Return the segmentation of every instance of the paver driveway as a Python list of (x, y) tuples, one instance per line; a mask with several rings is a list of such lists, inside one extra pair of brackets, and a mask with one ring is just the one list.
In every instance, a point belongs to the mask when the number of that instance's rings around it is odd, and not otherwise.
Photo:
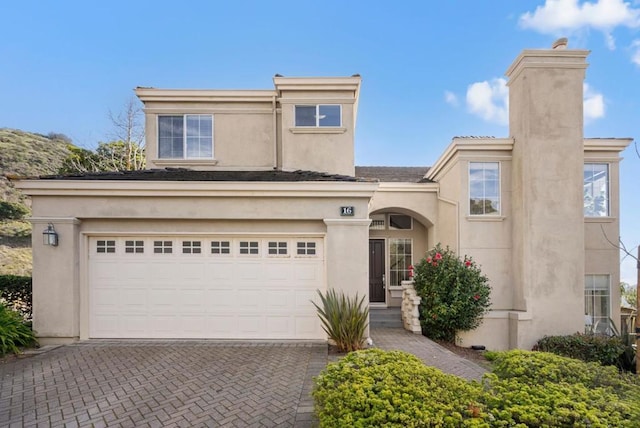
[(216, 343), (201, 341), (178, 342), (88, 342), (62, 347), (40, 355), (0, 365), (0, 426), (121, 426), (125, 427), (196, 426), (291, 426), (312, 426), (311, 378), (326, 366), (327, 358), (327, 345), (255, 343)]

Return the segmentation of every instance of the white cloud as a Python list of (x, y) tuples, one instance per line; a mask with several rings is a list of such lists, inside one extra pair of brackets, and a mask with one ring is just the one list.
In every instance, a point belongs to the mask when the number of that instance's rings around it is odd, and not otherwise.
[[(508, 110), (509, 106), (508, 99), (508, 89), (506, 80), (502, 78), (494, 78), (489, 81), (475, 82), (468, 86), (466, 97), (466, 103), (470, 112), (486, 121), (496, 123), (502, 125), (508, 125)], [(601, 118), (605, 116), (605, 104), (603, 94), (598, 92), (592, 88), (585, 82), (583, 86), (584, 98), (583, 110), (585, 123), (593, 120)], [(640, 40), (638, 46), (640, 50)]]
[(449, 91), (445, 91), (444, 96), (445, 102), (450, 105), (456, 107), (460, 104), (457, 97), (453, 92)]
[(628, 2), (621, 0), (597, 0), (593, 2), (580, 2), (576, 0), (546, 0), (544, 5), (537, 7), (534, 12), (527, 12), (520, 16), (519, 22), (521, 27), (534, 30), (544, 34), (565, 35), (593, 28), (600, 31), (604, 34), (607, 45), (610, 49), (615, 49), (615, 40), (612, 34), (613, 29), (619, 26), (634, 28), (640, 27), (640, 8), (635, 8)]
[(632, 51), (632, 56), (631, 58), (632, 62), (638, 66), (640, 66), (640, 39), (639, 39), (632, 41), (631, 48), (633, 52)]
[(604, 117), (605, 113), (605, 109), (604, 98), (602, 94), (597, 92), (590, 87), (586, 82), (583, 86), (584, 96), (584, 104), (583, 113), (585, 122), (590, 122), (590, 121)]
[(504, 125), (508, 125), (508, 89), (506, 85), (506, 80), (502, 78), (495, 78), (489, 81), (476, 82), (468, 86), (466, 97), (466, 103), (469, 110), (474, 114), (487, 121)]

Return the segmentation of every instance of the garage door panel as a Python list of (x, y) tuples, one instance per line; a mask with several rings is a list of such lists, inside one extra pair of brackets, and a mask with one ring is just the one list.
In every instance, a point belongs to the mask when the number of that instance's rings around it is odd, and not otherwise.
[[(324, 290), (324, 264), (321, 240), (303, 238), (306, 254), (297, 253), (297, 238), (196, 238), (110, 237), (90, 239), (89, 273), (90, 337), (102, 338), (217, 338), (268, 339), (324, 339), (327, 335), (322, 331), (315, 309), (310, 301), (315, 298), (317, 289)], [(258, 254), (240, 254), (240, 241), (259, 243)], [(201, 253), (183, 253), (184, 242), (190, 242), (188, 251), (193, 251), (193, 242), (200, 242)], [(96, 252), (97, 240), (108, 243), (114, 250)], [(277, 242), (276, 254), (268, 244)]]

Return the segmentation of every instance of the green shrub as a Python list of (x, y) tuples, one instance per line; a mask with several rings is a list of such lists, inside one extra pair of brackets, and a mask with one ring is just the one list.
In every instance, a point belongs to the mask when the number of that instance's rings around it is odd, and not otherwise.
[(576, 334), (564, 336), (545, 336), (537, 342), (533, 349), (540, 351), (549, 352), (559, 355), (582, 360), (588, 362), (598, 362), (604, 365), (618, 365), (621, 357), (625, 351), (625, 346), (620, 338), (601, 335), (587, 334), (576, 333)]
[(371, 349), (351, 353), (336, 363), (330, 364), (315, 380), (314, 396), (316, 413), (322, 427), (371, 427), (375, 426), (396, 427), (464, 426), (482, 415), (482, 411), (475, 399), (481, 394), (481, 387), (476, 383), (471, 384), (455, 376), (447, 375), (436, 369), (426, 366), (414, 356), (398, 351), (387, 352), (376, 349)]
[(32, 315), (32, 278), (27, 276), (5, 275), (0, 275), (0, 301), (5, 301), (8, 307), (19, 312), (25, 320), (30, 320)]
[(364, 334), (368, 324), (368, 305), (364, 305), (364, 297), (359, 300), (357, 295), (353, 298), (347, 297), (343, 292), (337, 293), (335, 289), (329, 289), (325, 296), (318, 290), (319, 295), (323, 306), (321, 307), (312, 301), (318, 312), (324, 330), (332, 341), (334, 341), (340, 352), (348, 352), (361, 349), (365, 339)]
[(37, 344), (34, 332), (24, 321), (19, 313), (8, 308), (4, 304), (0, 303), (0, 357), (8, 353), (20, 353), (20, 347), (24, 347), (33, 346)]
[(27, 215), (30, 211), (24, 205), (3, 200), (0, 200), (0, 220), (17, 220), (21, 219)]
[(588, 427), (636, 427), (640, 417), (640, 380), (629, 375), (621, 374), (613, 367), (607, 367), (542, 352), (518, 351), (488, 353), (495, 363), (494, 372), (485, 376), (481, 385), (476, 382), (468, 382), (425, 365), (415, 357), (399, 351), (387, 352), (373, 349), (351, 353), (336, 363), (331, 364), (316, 378), (313, 394), (316, 412), (322, 427), (364, 427), (375, 426), (398, 427), (563, 427), (567, 426)]
[(420, 305), (420, 318), (423, 334), (433, 339), (455, 342), (455, 336), (457, 331), (469, 331), (479, 326), (490, 305), (490, 290), (487, 277), (483, 275), (475, 262), (469, 257), (459, 258), (448, 247), (443, 250), (439, 244), (434, 248), (414, 267), (414, 280), (416, 292), (422, 297)]

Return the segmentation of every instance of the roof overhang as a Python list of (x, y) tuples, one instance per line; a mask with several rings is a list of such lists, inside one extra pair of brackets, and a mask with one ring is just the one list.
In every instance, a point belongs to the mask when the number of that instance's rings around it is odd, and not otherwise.
[(191, 89), (161, 89), (137, 87), (134, 92), (143, 103), (152, 102), (272, 102), (273, 98), (277, 93), (273, 90), (213, 90)]

